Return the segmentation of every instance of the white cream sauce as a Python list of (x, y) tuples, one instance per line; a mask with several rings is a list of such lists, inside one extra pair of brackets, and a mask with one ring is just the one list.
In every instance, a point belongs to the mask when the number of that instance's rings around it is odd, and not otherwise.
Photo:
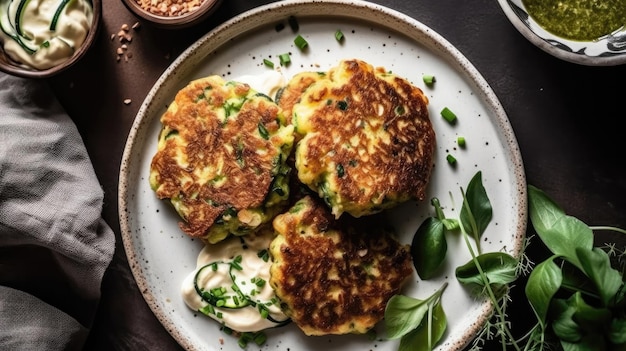
[[(197, 259), (197, 266), (184, 280), (182, 286), (182, 296), (188, 307), (205, 314), (235, 331), (244, 332), (255, 332), (274, 327), (287, 320), (287, 316), (281, 311), (278, 299), (269, 283), (272, 260), (268, 252), (270, 243), (274, 234), (272, 229), (268, 228), (257, 233), (240, 237), (232, 236), (216, 244), (208, 244), (201, 251)], [(203, 299), (196, 289), (196, 286), (203, 291), (223, 287), (229, 296), (237, 295), (239, 301), (242, 297), (236, 294), (231, 288), (233, 284), (231, 273), (235, 277), (237, 285), (245, 297), (254, 303), (240, 308), (228, 308), (215, 306)], [(269, 70), (261, 74), (255, 75), (244, 75), (232, 80), (248, 84), (254, 89), (274, 99), (277, 91), (285, 85), (285, 79), (279, 71)], [(269, 314), (269, 319), (261, 315), (258, 304), (263, 304)], [(232, 298), (228, 298), (228, 303), (233, 304)], [(237, 261), (234, 266), (242, 269), (233, 268), (233, 261)]]
[[(240, 237), (232, 236), (216, 244), (205, 245), (198, 256), (196, 269), (187, 276), (182, 285), (182, 295), (186, 304), (193, 310), (201, 312), (233, 330), (241, 332), (254, 332), (277, 326), (288, 319), (281, 310), (278, 300), (269, 283), (271, 260), (268, 249), (273, 236), (273, 230), (266, 230), (260, 234), (251, 234)], [(235, 279), (235, 283), (241, 291), (241, 295), (237, 295), (239, 303), (243, 305), (241, 296), (254, 302), (244, 307), (234, 308), (217, 307), (203, 299), (197, 291), (196, 286), (206, 292), (223, 287), (231, 296), (236, 295), (232, 289), (233, 283), (231, 272)], [(261, 314), (259, 307), (261, 303), (270, 315), (268, 319)], [(227, 304), (233, 306), (233, 299), (227, 299)]]
[(275, 96), (279, 89), (285, 85), (286, 81), (283, 75), (279, 72), (275, 70), (269, 70), (263, 73), (255, 75), (243, 75), (233, 79), (235, 81), (248, 84), (255, 90), (264, 94), (268, 96), (274, 100)]
[[(3, 44), (4, 50), (9, 57), (23, 66), (38, 70), (48, 69), (68, 60), (83, 43), (92, 25), (93, 19), (93, 9), (91, 3), (87, 0), (69, 0), (65, 5), (63, 0), (0, 0), (0, 14), (3, 18), (1, 22), (0, 39)], [(50, 29), (53, 19), (58, 9), (61, 9), (54, 29)], [(21, 10), (20, 4), (25, 4)]]

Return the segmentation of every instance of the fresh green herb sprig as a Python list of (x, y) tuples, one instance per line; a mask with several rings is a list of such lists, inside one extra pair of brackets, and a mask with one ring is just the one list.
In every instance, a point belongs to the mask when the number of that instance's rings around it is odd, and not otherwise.
[(385, 322), (387, 333), (389, 339), (400, 339), (399, 351), (430, 351), (439, 341), (442, 337), (447, 327), (447, 320), (441, 302), (441, 297), (448, 283), (444, 283), (441, 288), (425, 300), (423, 300), (401, 295), (395, 295), (388, 301), (385, 312)]
[(531, 330), (529, 343), (542, 344), (549, 338), (555, 337), (563, 350), (581, 351), (626, 350), (626, 289), (623, 271), (614, 268), (609, 253), (599, 247), (594, 247), (594, 230), (609, 230), (626, 234), (623, 229), (612, 227), (590, 227), (578, 219), (568, 215), (540, 189), (529, 184), (529, 215), (533, 226), (540, 239), (553, 255), (540, 263), (532, 270), (525, 288), (525, 294), (537, 317), (537, 325)]
[[(436, 215), (425, 220), (416, 233), (412, 246), (412, 254), (427, 258), (415, 260), (416, 270), (422, 279), (434, 278), (445, 258), (447, 247), (445, 240), (446, 232), (461, 231), (472, 259), (456, 269), (455, 274), (459, 282), (470, 287), (475, 294), (488, 298), (494, 305), (493, 315), (471, 346), (471, 350), (481, 350), (485, 341), (498, 338), (503, 350), (536, 351), (550, 350), (583, 351), (626, 350), (626, 292), (624, 252), (617, 249), (612, 244), (605, 247), (594, 247), (594, 231), (607, 230), (626, 234), (626, 229), (606, 226), (589, 226), (577, 219), (568, 215), (542, 191), (532, 185), (528, 185), (529, 214), (530, 220), (541, 241), (553, 254), (535, 266), (529, 262), (523, 251), (519, 259), (502, 252), (482, 253), (479, 245), (481, 236), (491, 220), (492, 208), (478, 172), (469, 183), (467, 192), (463, 193), (463, 205), (459, 220), (446, 218), (437, 199), (432, 200)], [(525, 335), (516, 339), (511, 331), (506, 311), (511, 285), (522, 274), (529, 274), (525, 289), (525, 295), (535, 314), (537, 322)]]

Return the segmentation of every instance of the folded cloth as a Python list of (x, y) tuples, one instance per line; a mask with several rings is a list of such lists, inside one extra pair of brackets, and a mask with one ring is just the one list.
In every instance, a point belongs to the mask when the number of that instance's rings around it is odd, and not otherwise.
[(100, 296), (100, 287), (104, 273), (111, 261), (115, 245), (114, 233), (101, 216), (104, 195), (80, 135), (72, 121), (44, 82), (19, 78), (0, 73), (0, 350), (66, 350), (81, 349), (95, 316)]

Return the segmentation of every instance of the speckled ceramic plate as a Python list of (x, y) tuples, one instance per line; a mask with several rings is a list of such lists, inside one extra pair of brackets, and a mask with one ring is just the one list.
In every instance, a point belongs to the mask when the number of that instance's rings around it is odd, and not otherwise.
[[(271, 59), (278, 65), (277, 55), (287, 52), (292, 54), (290, 65), (281, 69), (287, 78), (302, 70), (326, 70), (343, 58), (359, 58), (403, 76), (424, 90), (430, 101), (429, 109), (437, 136), (436, 164), (428, 190), (428, 198), (438, 197), (449, 217), (457, 217), (461, 202), (460, 187), (465, 187), (477, 171), (482, 171), (483, 182), (494, 208), (494, 217), (484, 236), (484, 251), (505, 251), (516, 256), (520, 254), (527, 223), (526, 185), (522, 162), (515, 137), (504, 110), (488, 84), (467, 59), (442, 37), (416, 20), (391, 9), (362, 1), (295, 1), (287, 0), (256, 8), (229, 21), (203, 37), (186, 50), (160, 77), (142, 104), (128, 138), (122, 161), (119, 188), (120, 221), (125, 250), (137, 283), (147, 302), (158, 318), (181, 345), (190, 350), (240, 350), (236, 339), (223, 334), (216, 322), (191, 310), (184, 304), (180, 291), (182, 280), (193, 269), (202, 244), (185, 236), (176, 225), (179, 219), (168, 203), (157, 199), (148, 182), (150, 161), (156, 150), (161, 115), (176, 93), (192, 79), (216, 73), (231, 80), (239, 76), (260, 74), (270, 69), (263, 64), (263, 59)], [(460, 237), (451, 237), (445, 275), (438, 279), (423, 282), (415, 275), (403, 293), (420, 298), (428, 297), (446, 281), (450, 284), (443, 295), (443, 306), (448, 319), (448, 328), (437, 350), (460, 350), (472, 340), (492, 311), (491, 303), (473, 298), (455, 279), (454, 268), (469, 261), (469, 254)], [(396, 351), (399, 341), (384, 340), (384, 334), (374, 341), (362, 336), (307, 337), (293, 325), (268, 331), (268, 344), (263, 350), (363, 350)], [(434, 214), (428, 200), (421, 203), (408, 203), (389, 212), (389, 217), (403, 242), (410, 243), (415, 231), (425, 218)], [(295, 16), (299, 24), (299, 33), (309, 42), (308, 51), (301, 52), (292, 44), (296, 35), (288, 26), (280, 32), (275, 29), (277, 23), (286, 23), (288, 16)], [(439, 114), (447, 106), (458, 115), (458, 123), (450, 126)], [(435, 75), (435, 87), (426, 87), (422, 81), (423, 74)], [(458, 135), (467, 138), (467, 148), (459, 148), (456, 143)], [(446, 162), (447, 153), (457, 158), (456, 168)], [(335, 39), (335, 30), (341, 30), (346, 36), (341, 43)]]
[(626, 63), (626, 29), (620, 30), (593, 41), (574, 41), (559, 37), (547, 31), (537, 24), (529, 14), (521, 0), (497, 0), (505, 14), (517, 30), (532, 43), (546, 52), (558, 58), (569, 62), (591, 66), (609, 66), (622, 64)]

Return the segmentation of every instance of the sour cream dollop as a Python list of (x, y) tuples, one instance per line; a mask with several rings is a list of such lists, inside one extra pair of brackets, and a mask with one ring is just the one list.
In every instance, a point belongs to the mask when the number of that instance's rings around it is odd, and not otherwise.
[[(181, 292), (186, 305), (193, 310), (204, 314), (233, 330), (241, 332), (255, 332), (285, 324), (289, 319), (281, 310), (279, 301), (269, 283), (272, 260), (268, 250), (275, 231), (270, 227), (266, 227), (255, 233), (239, 237), (232, 236), (216, 244), (206, 244), (198, 255), (196, 267), (183, 281)], [(278, 90), (285, 85), (285, 77), (273, 69), (260, 74), (240, 76), (232, 80), (250, 85), (254, 89), (274, 99)]]
[(25, 67), (37, 70), (44, 70), (60, 64), (72, 57), (74, 53), (84, 42), (93, 22), (93, 6), (89, 0), (0, 0), (0, 40), (2, 41), (5, 53), (13, 60)]
[(240, 237), (232, 236), (216, 244), (206, 245), (201, 251), (197, 259), (197, 267), (184, 280), (182, 287), (182, 296), (188, 307), (195, 311), (199, 311), (231, 329), (240, 332), (255, 332), (281, 325), (288, 321), (288, 317), (282, 312), (279, 301), (269, 283), (272, 260), (268, 252), (268, 248), (273, 236), (273, 230), (263, 230), (259, 233)]

